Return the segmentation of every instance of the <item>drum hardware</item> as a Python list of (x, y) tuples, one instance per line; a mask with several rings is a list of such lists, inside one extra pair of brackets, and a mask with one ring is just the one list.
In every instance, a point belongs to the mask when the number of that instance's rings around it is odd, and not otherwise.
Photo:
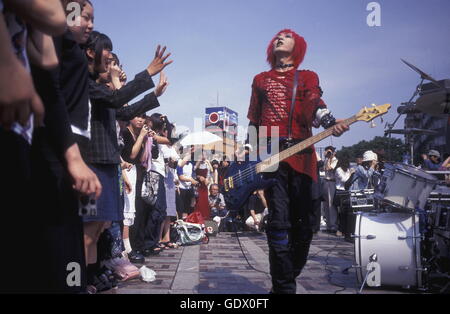
[(423, 241), (424, 237), (422, 236), (398, 236), (398, 240), (402, 240), (415, 239), (422, 239)]
[[(403, 271), (407, 271), (411, 269), (410, 268), (409, 266), (399, 266), (399, 270)], [(415, 268), (414, 270), (418, 272), (426, 272), (429, 270), (426, 268)]]
[(364, 239), (371, 240), (376, 239), (376, 235), (359, 236), (353, 234), (351, 237), (357, 239)]

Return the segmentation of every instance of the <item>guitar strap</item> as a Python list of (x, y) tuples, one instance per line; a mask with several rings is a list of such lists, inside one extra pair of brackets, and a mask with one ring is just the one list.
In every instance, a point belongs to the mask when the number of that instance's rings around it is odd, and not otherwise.
[(296, 97), (298, 84), (299, 76), (299, 71), (296, 71), (295, 74), (294, 81), (294, 85), (292, 95), (292, 99), (289, 117), (288, 136), (288, 141), (292, 141), (292, 126), (294, 113)]

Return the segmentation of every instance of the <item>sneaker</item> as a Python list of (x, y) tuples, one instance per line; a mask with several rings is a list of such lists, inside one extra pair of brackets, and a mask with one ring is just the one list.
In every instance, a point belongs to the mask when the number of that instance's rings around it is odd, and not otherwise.
[(128, 255), (129, 261), (132, 263), (140, 264), (144, 264), (145, 262), (145, 258), (143, 254), (139, 251), (133, 251), (129, 254)]

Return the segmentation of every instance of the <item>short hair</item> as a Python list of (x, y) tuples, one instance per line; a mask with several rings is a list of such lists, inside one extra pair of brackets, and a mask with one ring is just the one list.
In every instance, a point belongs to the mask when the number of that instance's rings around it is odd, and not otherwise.
[(217, 187), (220, 192), (220, 188), (219, 184), (211, 184), (210, 189), (211, 191), (213, 187)]
[(292, 33), (295, 43), (293, 54), (293, 59), (294, 65), (297, 69), (303, 61), (306, 53), (307, 48), (307, 44), (304, 38), (296, 33), (290, 29), (284, 29), (277, 33), (270, 42), (267, 49), (267, 61), (273, 70), (276, 66), (276, 57), (273, 50), (273, 43), (277, 36), (283, 33)]

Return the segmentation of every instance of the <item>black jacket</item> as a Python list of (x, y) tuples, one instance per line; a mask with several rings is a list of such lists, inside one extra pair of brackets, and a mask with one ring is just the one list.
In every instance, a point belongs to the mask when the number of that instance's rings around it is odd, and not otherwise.
[(130, 82), (119, 90), (112, 91), (106, 86), (95, 82), (95, 78), (92, 75), (89, 80), (89, 92), (92, 108), (91, 122), (90, 163), (97, 164), (120, 164), (120, 151), (117, 138), (116, 121), (117, 119), (126, 121), (131, 120), (137, 116), (150, 110), (159, 107), (159, 103), (156, 96), (153, 92), (147, 95), (140, 101), (130, 106), (125, 107), (123, 106), (139, 95), (155, 86), (151, 77), (146, 70), (136, 75), (134, 80)]

